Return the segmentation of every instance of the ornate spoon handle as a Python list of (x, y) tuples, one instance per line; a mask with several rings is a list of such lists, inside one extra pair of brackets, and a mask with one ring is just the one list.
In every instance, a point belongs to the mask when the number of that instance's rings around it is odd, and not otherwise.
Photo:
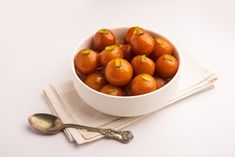
[(131, 131), (118, 131), (111, 129), (103, 129), (99, 131), (101, 132), (100, 133), (104, 135), (105, 137), (115, 139), (123, 143), (127, 143), (131, 141), (134, 137)]
[(87, 126), (72, 124), (64, 124), (63, 128), (71, 127), (74, 128), (83, 129), (88, 131), (97, 132), (101, 133), (103, 135), (107, 138), (109, 138), (117, 140), (123, 143), (127, 143), (131, 141), (134, 137), (132, 132), (130, 131), (121, 131), (121, 130), (119, 131), (111, 129), (107, 129), (91, 127)]

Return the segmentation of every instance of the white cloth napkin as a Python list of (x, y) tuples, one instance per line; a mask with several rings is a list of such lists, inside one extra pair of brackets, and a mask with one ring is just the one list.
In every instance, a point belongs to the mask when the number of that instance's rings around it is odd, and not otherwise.
[[(107, 115), (96, 110), (88, 106), (79, 96), (76, 92), (74, 88), (71, 80), (53, 84), (44, 89), (44, 94), (52, 113), (60, 117), (63, 123), (74, 123), (96, 127), (100, 127), (116, 129), (121, 129), (132, 124), (141, 119), (149, 115), (135, 117), (125, 118), (118, 117)], [(176, 95), (172, 96), (172, 98), (168, 103), (163, 105), (162, 109), (163, 108), (183, 99), (200, 92), (210, 89), (214, 87), (214, 82), (217, 78), (215, 74), (206, 69), (195, 61), (190, 55), (184, 52), (182, 55), (183, 60), (181, 64), (182, 64), (182, 71), (180, 83), (178, 90)], [(69, 142), (75, 142), (79, 144), (90, 142), (103, 137), (101, 134), (93, 132), (88, 132), (84, 130), (75, 129), (71, 128), (64, 129), (64, 131), (67, 138)], [(155, 112), (151, 114), (156, 114)]]

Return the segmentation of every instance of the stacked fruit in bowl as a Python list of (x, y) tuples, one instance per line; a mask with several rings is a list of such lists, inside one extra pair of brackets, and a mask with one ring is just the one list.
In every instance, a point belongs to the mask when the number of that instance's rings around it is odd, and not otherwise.
[(79, 50), (74, 59), (74, 63), (76, 71), (79, 76), (86, 85), (95, 90), (109, 95), (118, 96), (134, 96), (149, 93), (159, 89), (169, 82), (177, 72), (179, 64), (177, 57), (175, 54), (175, 47), (166, 39), (159, 36), (154, 36), (149, 32), (139, 26), (129, 28), (121, 40), (117, 41), (117, 38), (111, 30), (107, 29), (102, 29), (96, 32), (96, 33), (92, 38), (91, 46)]

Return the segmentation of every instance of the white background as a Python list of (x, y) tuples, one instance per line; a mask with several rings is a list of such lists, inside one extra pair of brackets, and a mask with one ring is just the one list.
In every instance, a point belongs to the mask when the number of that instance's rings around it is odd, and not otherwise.
[[(142, 1), (132, 0), (86, 0), (82, 1), (76, 0), (50, 0), (40, 0), (36, 1), (30, 0), (0, 0), (0, 120), (0, 157), (56, 156), (58, 157), (67, 156), (71, 157), (114, 156), (118, 157), (127, 156), (184, 157), (235, 157), (235, 105), (234, 96), (235, 78), (234, 74), (235, 62), (235, 4), (233, 0), (197, 0), (193, 1), (181, 0), (177, 1), (163, 0)], [(44, 136), (35, 134), (29, 129), (27, 121), (28, 116), (36, 112), (50, 112), (42, 95), (42, 89), (52, 83), (71, 78), (70, 63), (70, 58), (73, 50), (78, 42), (88, 35), (95, 33), (98, 29), (123, 26), (134, 26), (136, 25), (159, 32), (184, 48), (205, 66), (216, 73), (219, 78), (214, 89), (192, 97), (157, 113), (129, 127), (135, 134), (135, 138), (131, 143), (124, 145), (115, 141), (103, 139), (92, 143), (79, 146), (68, 143), (62, 132), (54, 136)]]

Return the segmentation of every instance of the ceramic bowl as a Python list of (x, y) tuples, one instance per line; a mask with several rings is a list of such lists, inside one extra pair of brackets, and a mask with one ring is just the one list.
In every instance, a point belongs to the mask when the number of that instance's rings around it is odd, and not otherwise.
[[(76, 55), (81, 49), (86, 48), (90, 48), (92, 45), (92, 39), (94, 35), (93, 34), (78, 44), (77, 48), (74, 51), (71, 61), (72, 76), (73, 84), (77, 93), (83, 100), (85, 102), (91, 107), (101, 112), (111, 115), (124, 117), (128, 117), (144, 115), (155, 111), (165, 106), (168, 102), (175, 94), (180, 80), (181, 62), (181, 56), (176, 47), (175, 48), (174, 57), (175, 55), (179, 62), (179, 67), (177, 72), (173, 78), (163, 87), (155, 91), (146, 94), (135, 96), (115, 96), (104, 94), (93, 89), (84, 84), (77, 74), (74, 64), (74, 59)], [(118, 41), (122, 41), (126, 32), (127, 32), (128, 28), (123, 27), (119, 28), (110, 29), (116, 36)], [(151, 33), (155, 37), (162, 37), (166, 39), (165, 37), (153, 31), (145, 29), (147, 31)]]

